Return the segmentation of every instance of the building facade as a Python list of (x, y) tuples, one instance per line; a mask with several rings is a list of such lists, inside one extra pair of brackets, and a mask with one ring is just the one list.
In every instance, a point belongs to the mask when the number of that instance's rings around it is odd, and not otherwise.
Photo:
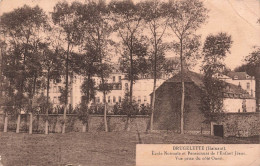
[(218, 74), (214, 76), (217, 76), (215, 77), (228, 83), (230, 83), (236, 85), (247, 91), (252, 97), (255, 97), (256, 95), (256, 85), (255, 78), (251, 76), (250, 76), (245, 72), (236, 72), (230, 71), (232, 72), (228, 72), (227, 75)]
[[(111, 89), (106, 95), (106, 101), (110, 107), (117, 103), (121, 103), (124, 98), (126, 93), (130, 91), (130, 81), (126, 79), (126, 74), (118, 72), (114, 72), (110, 74), (109, 78), (106, 79), (106, 83), (110, 85)], [(153, 90), (153, 84), (154, 80), (151, 78), (140, 79), (135, 81), (133, 85), (133, 99), (140, 104), (144, 104), (145, 105), (150, 104), (151, 100), (150, 98), (150, 94)], [(82, 95), (83, 95), (81, 91), (81, 87), (84, 81), (84, 77), (79, 75), (75, 75), (69, 78), (69, 85), (68, 103), (74, 108), (80, 104)], [(62, 88), (65, 88), (65, 77), (63, 76), (59, 79), (50, 81), (50, 94), (49, 92), (50, 101), (56, 106), (61, 105), (60, 101), (61, 91)], [(90, 102), (99, 104), (103, 103), (103, 92), (101, 91), (97, 90), (95, 95), (95, 99)], [(95, 76), (93, 79), (95, 81), (97, 88), (101, 83), (101, 79)], [(157, 88), (166, 80), (164, 79), (157, 79)]]
[[(179, 73), (163, 83), (156, 91), (155, 103), (154, 120), (154, 130), (167, 130), (180, 131), (180, 117), (181, 95), (181, 77)], [(205, 114), (201, 108), (201, 102), (205, 89), (204, 91), (205, 86), (203, 80), (203, 75), (189, 71), (185, 71), (183, 74), (183, 80), (185, 84), (185, 93), (184, 116), (184, 131), (192, 133), (210, 133), (210, 125), (207, 121)], [(256, 102), (254, 97), (253, 97), (245, 90), (236, 85), (228, 83), (226, 88), (222, 90), (223, 98), (223, 114), (235, 113), (240, 114), (247, 112), (247, 113), (256, 112)]]

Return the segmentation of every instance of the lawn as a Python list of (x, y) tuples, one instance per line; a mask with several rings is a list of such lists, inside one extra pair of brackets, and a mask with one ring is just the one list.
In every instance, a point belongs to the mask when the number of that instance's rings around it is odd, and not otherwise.
[(0, 132), (0, 155), (4, 166), (14, 166), (18, 165), (25, 166), (31, 165), (44, 166), (66, 165), (71, 164), (71, 165), (92, 166), (101, 165), (122, 166), (135, 165), (135, 145), (138, 143), (153, 144), (160, 144), (164, 143), (171, 144), (189, 143), (198, 144), (204, 143), (209, 144), (248, 143), (259, 143), (259, 137), (245, 139), (231, 138), (223, 138), (211, 136), (199, 135), (191, 135), (187, 134), (183, 135), (172, 133), (163, 132), (159, 133), (140, 133), (139, 137), (137, 133), (131, 132), (110, 132), (72, 133), (61, 134), (59, 133), (51, 134), (47, 135), (39, 134), (28, 135), (27, 133), (22, 133), (18, 134), (10, 132), (6, 133)]

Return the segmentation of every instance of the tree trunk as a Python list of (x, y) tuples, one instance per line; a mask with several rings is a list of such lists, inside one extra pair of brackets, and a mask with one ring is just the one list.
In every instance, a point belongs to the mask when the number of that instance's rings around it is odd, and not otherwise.
[(33, 124), (33, 119), (32, 112), (29, 113), (30, 118), (29, 125), (29, 134), (32, 134)]
[(8, 113), (6, 111), (4, 121), (4, 132), (7, 132), (8, 128)]
[[(105, 132), (108, 132), (107, 116), (107, 110), (106, 95), (105, 82), (103, 72), (102, 70), (101, 73), (102, 71), (101, 76), (102, 86), (103, 90), (102, 88), (103, 92), (103, 96), (104, 110), (104, 122)], [(100, 63), (102, 64), (102, 59), (100, 59)]]
[(84, 124), (83, 124), (82, 128), (82, 132), (86, 132), (86, 128), (88, 128), (86, 126), (88, 125)]
[(154, 74), (154, 82), (153, 89), (152, 104), (152, 109), (150, 123), (150, 131), (154, 130), (153, 129), (153, 121), (154, 117), (155, 103), (156, 91), (155, 93), (156, 88), (157, 70), (157, 48), (156, 35), (154, 35), (154, 70), (153, 68), (154, 72), (153, 70)]
[(46, 136), (48, 133), (48, 129), (49, 125), (48, 120), (48, 115), (45, 122), (45, 132)]
[(19, 133), (20, 129), (20, 124), (21, 118), (21, 114), (19, 113), (17, 118), (17, 122), (16, 133)]
[[(151, 120), (150, 118), (150, 131), (154, 130), (153, 129), (153, 123), (154, 115), (155, 105), (155, 101), (156, 93), (155, 95), (156, 91), (155, 93), (156, 85), (156, 77), (154, 79), (153, 91), (152, 102), (151, 118), (150, 116)], [(154, 75), (156, 76), (156, 74)]]
[[(130, 104), (132, 104), (133, 96), (133, 57), (132, 52), (132, 48), (131, 46), (130, 55), (130, 94), (129, 92), (130, 100)], [(131, 41), (132, 43), (132, 40)]]
[(183, 81), (182, 82), (182, 91), (181, 106), (181, 127), (180, 125), (181, 129), (181, 134), (184, 134), (184, 105), (185, 99), (184, 101), (185, 97), (185, 85)]
[[(103, 94), (104, 110), (104, 122), (105, 132), (108, 132), (107, 115), (107, 110), (106, 95), (105, 82), (104, 78), (104, 74), (102, 70), (101, 71), (101, 79)], [(99, 30), (98, 31), (97, 35), (98, 39), (98, 50), (100, 61), (100, 65), (102, 65), (102, 60), (103, 60), (101, 48), (101, 42)]]
[(183, 42), (181, 37), (180, 42), (180, 53), (181, 69), (181, 107), (180, 122), (180, 133), (183, 134), (184, 134), (184, 110), (185, 94), (185, 89), (183, 77), (183, 54), (182, 56), (183, 52)]
[(46, 107), (47, 107), (46, 111), (46, 115), (45, 128), (45, 134), (48, 134), (48, 126), (49, 128), (48, 118), (49, 104), (49, 90), (50, 78), (49, 74), (50, 70), (48, 70), (47, 77), (47, 94)]
[(108, 132), (108, 128), (107, 119), (107, 106), (106, 99), (106, 95), (107, 94), (103, 93), (104, 97), (104, 120), (105, 132)]
[(126, 127), (126, 131), (130, 131), (130, 118), (131, 117), (127, 116)]
[(255, 74), (256, 72), (255, 79), (256, 83), (255, 85), (255, 89), (256, 95), (255, 93), (256, 99), (256, 105), (257, 103), (256, 110), (258, 112), (260, 112), (260, 64), (257, 64), (255, 70), (256, 68)]
[[(69, 64), (68, 66), (69, 60), (69, 48), (70, 44), (68, 43), (67, 53), (66, 62), (66, 81), (65, 85), (66, 83), (65, 87), (66, 85), (65, 90), (65, 103), (64, 114), (63, 119), (62, 134), (66, 133), (65, 132), (66, 124), (66, 115), (68, 107), (68, 77), (69, 71), (68, 73), (69, 68), (68, 70)], [(69, 34), (68, 36), (68, 42), (69, 40)]]
[(63, 121), (62, 130), (62, 134), (66, 133), (65, 132), (66, 126), (66, 113), (68, 108), (66, 105), (64, 109)]
[(32, 115), (33, 109), (33, 102), (36, 90), (36, 86), (37, 76), (38, 75), (34, 74), (33, 85), (33, 91), (32, 96), (30, 100), (30, 109), (31, 109), (29, 114), (30, 118), (29, 125), (29, 134), (32, 134), (33, 126), (32, 127), (33, 123)]

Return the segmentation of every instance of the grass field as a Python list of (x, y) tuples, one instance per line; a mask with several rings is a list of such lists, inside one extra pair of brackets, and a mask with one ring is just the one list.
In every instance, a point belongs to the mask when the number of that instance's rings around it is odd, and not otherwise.
[(188, 134), (182, 135), (174, 133), (141, 133), (139, 137), (137, 133), (131, 132), (111, 132), (81, 133), (51, 134), (47, 135), (39, 134), (28, 135), (27, 133), (22, 133), (18, 134), (10, 132), (6, 133), (0, 132), (0, 150), (1, 162), (6, 166), (30, 166), (34, 165), (41, 166), (71, 165), (92, 166), (122, 166), (135, 165), (135, 148), (136, 144), (141, 143), (150, 144), (155, 143), (180, 144), (190, 143), (195, 144), (217, 144), (240, 143), (238, 144), (247, 143), (259, 143), (259, 137), (245, 139), (231, 138), (223, 138), (211, 136), (199, 135), (190, 135)]

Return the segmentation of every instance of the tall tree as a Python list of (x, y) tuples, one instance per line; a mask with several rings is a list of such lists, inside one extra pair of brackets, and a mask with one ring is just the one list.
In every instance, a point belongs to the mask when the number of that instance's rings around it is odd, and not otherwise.
[(42, 45), (43, 50), (42, 57), (42, 65), (41, 63), (43, 70), (44, 70), (43, 75), (46, 81), (45, 84), (47, 85), (44, 87), (44, 91), (46, 88), (46, 99), (44, 107), (45, 113), (46, 111), (45, 128), (45, 134), (48, 134), (48, 124), (49, 126), (48, 119), (48, 115), (51, 108), (51, 105), (49, 100), (50, 86), (50, 81), (53, 80), (60, 80), (62, 62), (60, 54), (64, 53), (63, 52), (61, 48), (60, 50), (57, 46), (55, 49), (56, 50), (52, 50), (49, 45)]
[[(164, 8), (167, 10), (169, 18), (169, 26), (172, 31), (175, 35), (177, 39), (177, 46), (180, 58), (181, 70), (180, 69), (181, 77), (181, 82), (182, 86), (181, 91), (182, 91), (181, 95), (180, 126), (180, 133), (183, 134), (184, 132), (184, 118), (183, 114), (184, 110), (185, 94), (185, 87), (183, 79), (183, 69), (185, 57), (187, 58), (191, 56), (197, 49), (194, 47), (198, 46), (198, 36), (194, 36), (196, 30), (206, 21), (207, 17), (207, 10), (204, 6), (202, 1), (196, 0), (182, 0), (178, 1), (173, 0), (168, 3)], [(185, 54), (185, 49), (187, 52), (186, 56)], [(193, 45), (189, 45), (193, 43), (195, 44)], [(192, 42), (189, 41), (194, 41)]]
[(204, 75), (205, 95), (202, 99), (202, 110), (205, 114), (207, 118), (211, 118), (212, 113), (219, 113), (223, 111), (222, 106), (223, 108), (223, 95), (222, 93), (225, 86), (224, 82), (219, 80), (215, 78), (214, 77), (215, 74), (220, 74), (224, 72), (225, 66), (223, 61), (227, 55), (227, 53), (230, 53), (230, 49), (232, 45), (232, 41), (231, 36), (226, 33), (221, 32), (215, 35), (209, 34), (211, 35), (208, 35), (205, 41), (203, 49), (203, 53), (202, 51), (204, 57), (202, 69), (204, 71)]
[(112, 29), (108, 15), (109, 13), (108, 9), (106, 5), (102, 0), (98, 2), (91, 2), (87, 4), (82, 6), (79, 11), (81, 25), (84, 30), (84, 35), (85, 41), (89, 43), (88, 47), (85, 49), (88, 49), (92, 55), (94, 59), (93, 59), (92, 63), (95, 62), (95, 67), (97, 67), (96, 75), (101, 78), (101, 83), (99, 87), (103, 94), (104, 112), (104, 117), (105, 131), (108, 132), (107, 117), (107, 109), (106, 94), (108, 93), (109, 89), (106, 83), (106, 79), (109, 75), (111, 69), (109, 63), (109, 55), (108, 57), (110, 51), (108, 46), (114, 43), (109, 39), (110, 34), (112, 33)]
[(133, 85), (135, 77), (134, 68), (134, 56), (136, 55), (133, 53), (139, 49), (134, 47), (139, 47), (142, 42), (140, 42), (140, 39), (142, 27), (142, 20), (141, 8), (139, 4), (135, 4), (131, 1), (112, 1), (109, 5), (110, 10), (113, 15), (112, 17), (114, 22), (115, 31), (118, 32), (118, 36), (122, 39), (122, 43), (125, 49), (123, 56), (125, 56), (122, 58), (126, 58), (129, 59), (129, 64), (130, 66), (129, 71), (128, 78), (130, 81), (130, 88), (129, 93), (130, 103), (132, 103), (133, 97)]
[(15, 89), (18, 93), (14, 93), (18, 96), (18, 105), (19, 109), (17, 121), (17, 128), (16, 132), (19, 133), (20, 125), (20, 115), (21, 111), (27, 104), (23, 102), (27, 99), (25, 98), (29, 99), (29, 103), (28, 107), (31, 112), (32, 102), (33, 98), (36, 92), (36, 88), (37, 78), (42, 68), (38, 65), (39, 63), (39, 51), (38, 47), (41, 40), (41, 32), (43, 32), (46, 27), (46, 16), (42, 9), (37, 6), (33, 8), (25, 5), (23, 7), (15, 9), (14, 11), (8, 13), (4, 13), (1, 17), (1, 31), (5, 36), (6, 41), (8, 45), (8, 52), (10, 56), (6, 57), (7, 63), (6, 68), (4, 73), (6, 77), (12, 80)]
[(52, 19), (54, 24), (59, 26), (60, 30), (63, 34), (63, 39), (66, 43), (66, 47), (65, 70), (65, 80), (64, 101), (64, 113), (63, 122), (62, 133), (65, 133), (66, 121), (66, 115), (68, 108), (68, 103), (69, 83), (69, 75), (72, 75), (72, 73), (69, 69), (70, 63), (69, 65), (70, 59), (70, 55), (73, 48), (73, 46), (77, 45), (81, 36), (80, 35), (79, 26), (78, 28), (79, 23), (77, 17), (77, 10), (76, 10), (80, 4), (74, 1), (71, 5), (66, 2), (60, 2), (55, 5), (54, 10), (52, 13)]
[(73, 61), (74, 69), (75, 73), (81, 75), (84, 79), (84, 81), (81, 87), (82, 96), (80, 106), (80, 117), (84, 126), (83, 127), (83, 132), (85, 132), (88, 127), (88, 124), (89, 110), (88, 106), (91, 100), (95, 98), (96, 87), (95, 86), (95, 82), (93, 79), (93, 75), (94, 77), (97, 73), (98, 68), (97, 67), (98, 59), (97, 53), (95, 47), (90, 44), (93, 44), (88, 42), (87, 38), (82, 39), (82, 45), (81, 43), (82, 48), (80, 53), (74, 55), (72, 61)]
[[(6, 52), (6, 43), (4, 41), (0, 40), (0, 106), (1, 110), (3, 110), (5, 115), (4, 120), (4, 132), (7, 132), (8, 118), (8, 114), (9, 110), (8, 106), (8, 102), (10, 102), (8, 90), (10, 87), (8, 83), (9, 83), (8, 79), (5, 78), (3, 72), (5, 63), (4, 62), (4, 58), (3, 58)], [(12, 108), (12, 105), (11, 106)], [(6, 109), (3, 109), (4, 108)]]
[[(145, 1), (140, 4), (141, 8), (141, 11), (145, 21), (147, 24), (150, 34), (150, 42), (152, 46), (151, 56), (153, 76), (154, 82), (153, 86), (152, 107), (151, 117), (150, 124), (150, 129), (152, 132), (153, 128), (153, 119), (155, 104), (155, 95), (156, 83), (158, 72), (161, 69), (159, 65), (163, 63), (164, 59), (164, 52), (167, 48), (163, 46), (163, 43), (162, 38), (165, 33), (165, 32), (167, 25), (169, 19), (166, 16), (166, 12), (162, 9), (163, 4), (157, 0), (153, 0), (149, 1)], [(160, 63), (157, 62), (162, 62)]]

